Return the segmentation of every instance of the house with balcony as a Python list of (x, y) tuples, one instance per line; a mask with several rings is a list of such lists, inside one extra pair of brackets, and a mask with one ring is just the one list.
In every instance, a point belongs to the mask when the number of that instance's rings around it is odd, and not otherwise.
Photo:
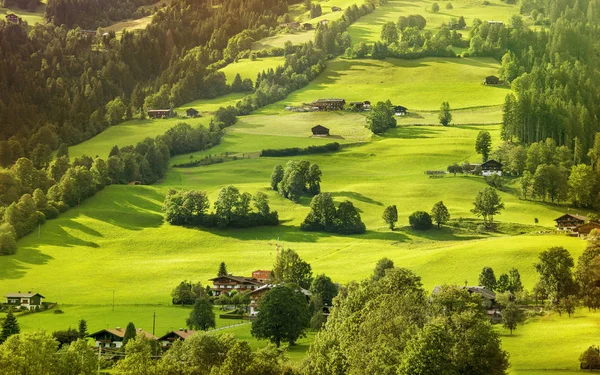
[[(111, 349), (120, 349), (123, 345), (123, 339), (125, 335), (126, 329), (119, 327), (114, 328), (116, 329), (107, 328), (91, 334), (87, 337), (93, 338), (95, 342), (95, 347), (98, 348), (99, 347)], [(136, 331), (136, 335), (142, 334), (148, 338), (152, 340), (157, 340), (157, 337), (149, 333), (144, 331), (139, 327)]]
[(25, 308), (29, 310), (34, 310), (41, 307), (45, 297), (38, 293), (33, 293), (30, 291), (26, 293), (21, 293), (20, 291), (16, 293), (10, 293), (5, 295), (6, 301), (7, 306)]
[(228, 294), (233, 291), (237, 291), (239, 293), (250, 292), (255, 290), (264, 285), (260, 280), (253, 277), (227, 275), (225, 276), (219, 276), (209, 280), (213, 282), (213, 286), (211, 290), (216, 297), (224, 293)]

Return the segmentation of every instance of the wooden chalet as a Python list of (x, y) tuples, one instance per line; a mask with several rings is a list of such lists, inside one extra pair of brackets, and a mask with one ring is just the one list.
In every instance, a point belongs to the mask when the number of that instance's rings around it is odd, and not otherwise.
[(301, 24), (298, 22), (287, 22), (289, 23), (284, 23), (280, 24), (280, 26), (285, 28), (292, 29), (296, 30), (300, 28)]
[(321, 125), (317, 125), (311, 129), (313, 136), (329, 136), (330, 134), (330, 133), (329, 129)]
[(186, 113), (187, 117), (194, 118), (198, 117), (199, 115), (199, 111), (193, 108), (190, 108), (186, 110)]
[(500, 81), (499, 77), (495, 76), (491, 75), (493, 76), (488, 76), (484, 78), (483, 84), (486, 85), (497, 85), (501, 82)]
[(332, 6), (331, 8), (332, 12), (337, 12), (342, 10), (342, 8), (337, 6)]
[(407, 112), (407, 108), (403, 106), (398, 105), (393, 107), (394, 111), (394, 112), (396, 116), (401, 116), (406, 115)]
[(185, 341), (187, 338), (196, 333), (196, 331), (181, 328), (178, 330), (169, 332), (157, 339), (163, 348), (169, 348), (174, 341), (180, 340)]
[[(93, 338), (95, 342), (95, 347), (109, 348), (116, 349), (121, 348), (123, 344), (123, 339), (125, 335), (126, 329), (119, 327), (114, 328), (116, 329), (111, 329), (107, 328), (88, 335), (88, 337)], [(153, 340), (157, 340), (157, 337), (149, 333), (144, 331), (139, 327), (136, 331), (136, 335), (142, 334), (149, 338)]]
[(329, 21), (329, 20), (326, 19), (324, 20), (319, 21), (319, 24), (324, 26), (327, 25), (328, 25)]
[(343, 99), (318, 99), (318, 100), (312, 103), (312, 105), (313, 109), (322, 110), (343, 110), (346, 103), (347, 102)]
[(554, 220), (556, 223), (556, 227), (558, 231), (575, 232), (579, 226), (583, 225), (587, 221), (587, 217), (585, 216), (574, 214), (566, 214)]
[(502, 175), (502, 171), (503, 165), (500, 163), (494, 160), (491, 159), (486, 162), (482, 164), (481, 165), (481, 172), (482, 176), (487, 176), (496, 175), (500, 176)]
[(213, 282), (213, 287), (210, 289), (213, 291), (213, 295), (218, 296), (222, 294), (227, 294), (235, 290), (240, 293), (252, 291), (259, 288), (264, 285), (264, 283), (255, 278), (249, 277), (228, 275), (226, 276), (220, 276), (208, 280)]
[(303, 23), (303, 25), (302, 25), (304, 30), (311, 30), (313, 29), (313, 25), (310, 23)]
[(158, 110), (152, 109), (148, 111), (148, 115), (149, 117), (154, 119), (161, 118), (170, 118), (175, 116), (177, 114), (171, 109), (162, 109)]
[[(261, 299), (272, 289), (280, 285), (278, 284), (267, 284), (249, 293), (250, 301), (250, 309), (249, 316), (256, 316), (258, 313), (258, 306)], [(300, 288), (299, 292), (304, 294), (308, 303), (310, 299), (311, 294), (307, 289)]]
[(271, 271), (269, 270), (257, 270), (252, 272), (252, 278), (257, 280), (260, 282), (265, 283), (271, 276)]
[(26, 293), (21, 293), (20, 291), (16, 293), (9, 293), (5, 295), (7, 305), (15, 307), (25, 308), (29, 310), (34, 310), (41, 307), (45, 297), (38, 293), (33, 293), (30, 291)]
[(7, 22), (12, 23), (19, 23), (19, 18), (16, 14), (10, 13), (11, 14), (7, 14), (6, 17)]
[(577, 232), (579, 237), (585, 237), (589, 236), (590, 232), (595, 229), (599, 232), (600, 232), (600, 223), (594, 222), (589, 222), (578, 226), (576, 229)]

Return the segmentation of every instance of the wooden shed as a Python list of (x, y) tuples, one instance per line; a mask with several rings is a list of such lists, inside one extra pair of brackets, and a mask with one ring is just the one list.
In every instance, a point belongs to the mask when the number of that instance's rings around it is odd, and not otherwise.
[(498, 77), (494, 76), (489, 76), (484, 78), (484, 85), (496, 85), (500, 83), (500, 79)]
[(330, 134), (330, 130), (327, 128), (321, 125), (317, 125), (311, 129), (313, 136), (329, 136)]

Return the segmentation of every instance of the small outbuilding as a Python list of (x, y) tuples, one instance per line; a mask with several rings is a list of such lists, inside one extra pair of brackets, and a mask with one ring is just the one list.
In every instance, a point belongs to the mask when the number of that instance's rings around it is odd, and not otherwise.
[(324, 20), (319, 21), (319, 24), (322, 25), (328, 25), (329, 21), (329, 20), (326, 19)]
[(330, 130), (327, 128), (321, 125), (317, 125), (311, 129), (313, 136), (329, 136), (330, 134)]
[(199, 111), (193, 108), (190, 108), (186, 110), (186, 113), (187, 117), (195, 118), (199, 116)]
[(331, 10), (333, 11), (331, 12), (337, 12), (342, 10), (342, 8), (337, 6), (332, 6)]
[(398, 106), (394, 106), (394, 112), (396, 116), (402, 116), (406, 115), (407, 111), (407, 108), (403, 106), (397, 105)]
[(579, 237), (585, 237), (589, 236), (590, 232), (595, 229), (600, 232), (600, 223), (590, 221), (590, 222), (583, 224), (578, 226), (576, 230), (578, 234)]
[(15, 14), (11, 13), (6, 15), (6, 20), (11, 23), (18, 23), (19, 21), (19, 17)]
[(349, 106), (351, 110), (362, 111), (365, 109), (365, 103), (363, 102), (351, 102), (350, 101)]
[(488, 176), (495, 175), (502, 176), (502, 171), (503, 165), (500, 163), (494, 160), (491, 159), (480, 165), (481, 171), (482, 176)]
[(556, 223), (556, 227), (558, 231), (572, 232), (576, 231), (578, 227), (583, 225), (587, 222), (587, 217), (582, 215), (574, 214), (568, 214), (568, 213), (554, 220)]
[(283, 23), (279, 25), (282, 27), (287, 28), (295, 30), (300, 28), (300, 23), (298, 22), (289, 22), (287, 23)]
[(306, 30), (311, 30), (313, 29), (313, 25), (310, 23), (304, 23), (303, 25), (303, 29)]
[(493, 76), (486, 76), (484, 80), (484, 85), (497, 85), (501, 82), (500, 81), (499, 77)]

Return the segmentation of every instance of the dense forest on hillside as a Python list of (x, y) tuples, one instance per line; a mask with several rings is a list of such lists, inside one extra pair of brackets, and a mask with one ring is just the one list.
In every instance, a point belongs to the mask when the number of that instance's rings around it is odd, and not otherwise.
[(59, 26), (63, 24), (70, 28), (77, 26), (87, 29), (94, 29), (100, 26), (106, 26), (113, 22), (129, 18), (137, 19), (150, 14), (150, 10), (139, 10), (139, 6), (149, 5), (155, 2), (154, 0), (49, 0), (46, 9), (45, 18), (49, 21)]

